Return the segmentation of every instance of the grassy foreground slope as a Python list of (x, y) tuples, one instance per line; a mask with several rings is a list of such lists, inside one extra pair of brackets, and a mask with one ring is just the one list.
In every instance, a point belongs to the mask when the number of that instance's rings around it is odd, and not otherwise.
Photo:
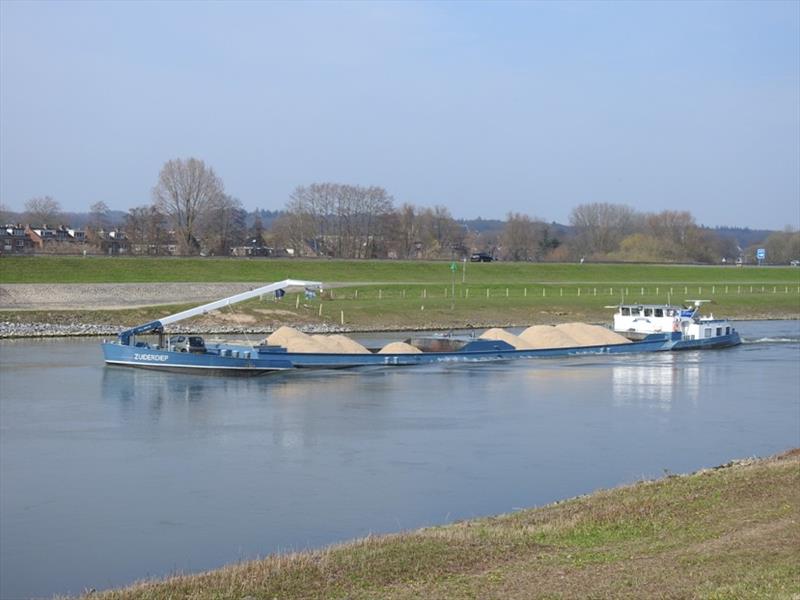
[[(337, 282), (434, 283), (449, 284), (452, 278), (449, 262), (411, 261), (380, 261), (276, 259), (176, 258), (126, 258), (37, 256), (33, 257), (5, 257), (0, 260), (0, 283), (105, 283), (146, 282), (270, 282), (290, 278)], [(466, 263), (466, 283), (518, 284), (535, 283), (595, 283), (599, 284), (674, 283), (799, 285), (800, 269), (788, 267), (758, 267), (610, 264), (523, 263), (495, 263)], [(457, 282), (461, 281), (464, 263), (458, 263)]]
[(369, 538), (314, 552), (274, 556), (197, 575), (178, 576), (159, 582), (144, 582), (125, 589), (90, 595), (92, 599), (138, 599), (346, 598), (383, 599), (418, 598), (710, 598), (797, 598), (800, 588), (800, 450), (776, 458), (741, 462), (692, 474), (600, 492), (540, 508), (407, 533)]

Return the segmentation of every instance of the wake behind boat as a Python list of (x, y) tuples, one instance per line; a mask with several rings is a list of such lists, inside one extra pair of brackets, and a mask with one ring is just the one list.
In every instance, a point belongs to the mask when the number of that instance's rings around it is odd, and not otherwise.
[[(641, 323), (627, 329), (641, 328), (641, 339), (631, 342), (605, 329), (587, 325), (583, 327), (600, 329), (610, 336), (581, 338), (581, 331), (568, 329), (576, 338), (562, 332), (559, 342), (542, 342), (536, 331), (525, 337), (529, 330), (546, 329), (550, 326), (533, 326), (518, 336), (499, 330), (491, 330), (478, 339), (468, 336), (426, 336), (414, 338), (396, 348), (392, 345), (380, 351), (340, 351), (327, 346), (298, 350), (283, 338), (277, 343), (250, 345), (218, 343), (206, 345), (202, 337), (191, 335), (166, 335), (165, 329), (168, 325), (253, 298), (293, 288), (313, 290), (322, 288), (320, 282), (287, 279), (162, 318), (121, 332), (117, 341), (104, 341), (102, 347), (106, 364), (183, 372), (244, 375), (259, 375), (296, 369), (336, 369), (369, 366), (406, 366), (447, 362), (475, 362), (604, 354), (625, 354), (697, 348), (724, 347), (740, 343), (738, 335), (729, 325), (719, 325), (717, 320), (691, 320), (693, 325), (702, 324), (698, 334), (689, 324), (683, 331), (645, 331)], [(725, 334), (706, 336), (708, 327), (716, 334), (721, 326)], [(674, 307), (662, 307), (661, 311), (672, 311)], [(619, 314), (623, 316), (625, 311), (621, 306)], [(549, 331), (544, 339), (552, 339)]]

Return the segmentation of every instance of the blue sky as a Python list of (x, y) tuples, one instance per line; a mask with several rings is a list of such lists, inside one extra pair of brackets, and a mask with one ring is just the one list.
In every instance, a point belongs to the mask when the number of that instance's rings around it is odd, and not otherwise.
[(66, 209), (80, 211), (99, 200), (120, 211), (148, 202), (162, 164), (172, 158), (193, 156), (207, 161), (246, 208), (280, 209), (295, 186), (323, 181), (384, 186), (399, 202), (448, 206), (456, 217), (503, 218), (509, 210), (565, 223), (573, 206), (590, 202), (626, 203), (641, 211), (690, 210), (701, 224), (773, 228), (800, 227), (800, 2), (546, 2), (538, 3), (422, 2), (292, 3), (270, 2), (16, 2), (0, 1), (0, 202), (19, 211), (30, 196), (51, 195)]

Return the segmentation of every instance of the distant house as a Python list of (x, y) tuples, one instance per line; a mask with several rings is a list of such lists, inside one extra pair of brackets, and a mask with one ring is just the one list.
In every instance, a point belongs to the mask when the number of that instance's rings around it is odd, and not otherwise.
[(32, 242), (34, 250), (40, 251), (44, 249), (45, 245), (55, 241), (56, 237), (55, 229), (50, 228), (45, 224), (40, 227), (33, 228), (28, 224), (25, 228), (25, 234)]
[(260, 238), (254, 237), (249, 239), (242, 245), (231, 248), (231, 253), (233, 256), (246, 257), (268, 257), (273, 255), (273, 248), (265, 246)]
[(20, 224), (6, 224), (0, 231), (0, 253), (5, 254), (16, 254), (29, 253), (33, 252), (34, 246), (32, 240), (26, 234), (26, 227)]
[(70, 237), (73, 242), (82, 244), (86, 242), (86, 232), (82, 230), (78, 230), (69, 228), (66, 229)]
[(24, 234), (30, 241), (32, 249), (37, 252), (72, 253), (83, 250), (77, 246), (83, 246), (86, 242), (86, 233), (82, 230), (75, 229), (62, 225), (56, 228), (49, 227), (46, 223), (39, 227), (28, 225), (24, 227)]
[(128, 254), (130, 249), (130, 244), (127, 235), (122, 231), (117, 228), (110, 231), (100, 230), (95, 233), (95, 244), (99, 249), (101, 253), (114, 256), (122, 254)]

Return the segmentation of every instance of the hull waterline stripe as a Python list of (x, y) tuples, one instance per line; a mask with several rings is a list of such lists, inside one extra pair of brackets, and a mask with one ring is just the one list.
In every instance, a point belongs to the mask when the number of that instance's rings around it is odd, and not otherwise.
[(146, 366), (164, 368), (204, 369), (225, 369), (230, 370), (253, 371), (278, 370), (290, 370), (294, 367), (249, 367), (201, 365), (193, 365), (179, 364), (164, 362), (155, 363), (136, 361), (125, 361), (119, 360), (107, 359), (104, 361), (108, 364), (113, 364), (137, 366)]

